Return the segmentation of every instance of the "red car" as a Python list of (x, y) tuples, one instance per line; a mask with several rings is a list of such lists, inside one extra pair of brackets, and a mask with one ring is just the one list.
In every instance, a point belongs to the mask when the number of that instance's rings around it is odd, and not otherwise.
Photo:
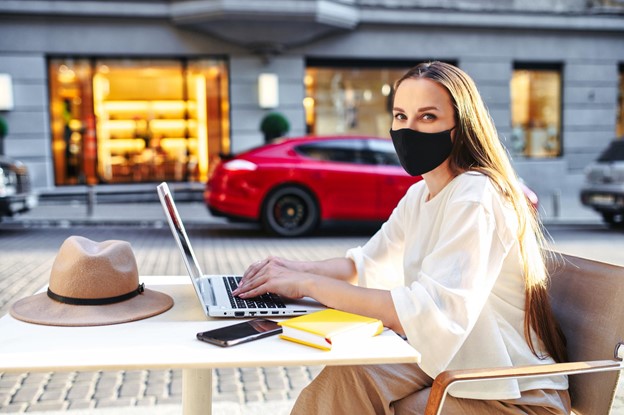
[(324, 220), (350, 220), (385, 221), (409, 187), (422, 178), (409, 176), (400, 165), (391, 140), (382, 138), (336, 136), (332, 137), (306, 137), (289, 139), (253, 149), (219, 163), (211, 174), (204, 195), (205, 201), (212, 215), (260, 222), (270, 232), (284, 236), (298, 236), (310, 233)]

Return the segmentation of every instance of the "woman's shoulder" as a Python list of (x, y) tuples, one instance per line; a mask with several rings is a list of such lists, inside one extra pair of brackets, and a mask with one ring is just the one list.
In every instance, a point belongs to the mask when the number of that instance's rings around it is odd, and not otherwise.
[(492, 179), (485, 174), (475, 171), (468, 171), (457, 176), (453, 182), (453, 186), (451, 199), (455, 201), (476, 202), (491, 207), (493, 203), (497, 205), (503, 200), (503, 196)]
[(411, 185), (408, 189), (406, 193), (406, 197), (411, 198), (420, 198), (423, 194), (423, 193), (427, 192), (427, 187), (425, 181), (421, 179), (417, 182)]

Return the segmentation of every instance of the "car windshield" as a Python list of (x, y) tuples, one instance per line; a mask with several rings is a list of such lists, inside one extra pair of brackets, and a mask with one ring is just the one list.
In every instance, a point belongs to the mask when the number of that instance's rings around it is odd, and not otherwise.
[(598, 159), (599, 162), (605, 162), (624, 161), (624, 140), (617, 140), (612, 142), (606, 150), (602, 153)]

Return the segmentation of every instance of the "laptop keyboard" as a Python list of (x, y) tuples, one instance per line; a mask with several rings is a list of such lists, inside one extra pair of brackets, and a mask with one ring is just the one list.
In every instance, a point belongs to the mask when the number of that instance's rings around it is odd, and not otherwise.
[(242, 277), (238, 276), (226, 276), (224, 280), (231, 306), (234, 308), (242, 309), (247, 308), (285, 308), (286, 306), (278, 295), (270, 293), (264, 294), (258, 297), (246, 299), (242, 299), (233, 295), (232, 291), (236, 289)]

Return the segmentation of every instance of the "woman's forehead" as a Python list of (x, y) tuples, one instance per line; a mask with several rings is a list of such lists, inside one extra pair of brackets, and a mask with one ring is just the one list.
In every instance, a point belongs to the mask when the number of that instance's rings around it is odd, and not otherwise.
[(394, 102), (395, 106), (403, 107), (416, 108), (435, 106), (442, 110), (452, 108), (452, 104), (450, 95), (445, 87), (434, 81), (426, 78), (408, 78), (401, 82), (396, 91)]

